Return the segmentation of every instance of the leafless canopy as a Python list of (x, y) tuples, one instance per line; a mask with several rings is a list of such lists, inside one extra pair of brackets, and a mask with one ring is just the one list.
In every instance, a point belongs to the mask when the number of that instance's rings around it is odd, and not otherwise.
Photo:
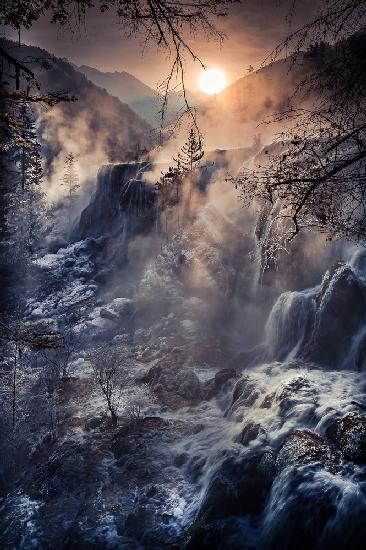
[(287, 37), (272, 53), (268, 60), (272, 61), (285, 53), (289, 54), (289, 65), (301, 75), (292, 99), (293, 104), (287, 111), (276, 115), (274, 120), (285, 123), (289, 129), (277, 136), (277, 147), (269, 147), (265, 154), (267, 160), (256, 164), (253, 169), (243, 171), (237, 181), (245, 201), (256, 199), (267, 201), (271, 206), (268, 210), (272, 229), (265, 234), (273, 236), (276, 226), (283, 241), (292, 240), (303, 228), (315, 228), (326, 234), (329, 239), (341, 237), (366, 244), (366, 34), (363, 29), (366, 18), (366, 0), (327, 0), (316, 18)]
[(34, 330), (33, 328), (26, 325), (18, 324), (14, 324), (11, 326), (0, 320), (0, 340), (27, 347), (36, 351), (48, 349), (58, 349), (62, 347), (62, 337), (51, 330)]
[[(186, 53), (194, 60), (203, 64), (191, 47), (187, 38), (191, 34), (204, 32), (211, 39), (223, 40), (224, 35), (217, 30), (213, 22), (214, 18), (226, 15), (228, 6), (239, 0), (197, 0), (193, 1), (171, 0), (100, 0), (96, 2), (89, 0), (10, 0), (0, 4), (0, 23), (6, 26), (10, 26), (20, 33), (22, 29), (28, 29), (42, 16), (49, 18), (50, 22), (62, 26), (80, 24), (90, 9), (97, 6), (102, 13), (108, 10), (114, 11), (117, 19), (128, 33), (141, 33), (145, 39), (163, 47), (172, 57), (171, 69), (162, 87), (163, 91), (163, 101), (161, 109), (162, 119), (167, 109), (168, 92), (176, 76), (180, 82), (187, 110), (193, 115), (187, 100), (184, 79), (184, 57)], [(26, 74), (22, 66), (21, 71)]]
[(118, 350), (113, 349), (111, 348), (103, 347), (93, 351), (93, 352), (90, 358), (93, 366), (95, 380), (101, 391), (105, 399), (107, 407), (111, 416), (112, 424), (117, 425), (119, 406), (120, 405), (121, 393), (122, 357)]

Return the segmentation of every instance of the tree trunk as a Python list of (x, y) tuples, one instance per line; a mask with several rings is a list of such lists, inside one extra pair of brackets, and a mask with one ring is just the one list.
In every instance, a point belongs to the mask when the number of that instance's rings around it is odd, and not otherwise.
[(114, 410), (110, 410), (111, 414), (111, 417), (112, 423), (114, 427), (117, 426), (118, 422), (118, 418)]
[(15, 428), (16, 412), (16, 403), (17, 381), (17, 363), (18, 347), (16, 344), (14, 359), (13, 373), (12, 396), (12, 426), (13, 432)]

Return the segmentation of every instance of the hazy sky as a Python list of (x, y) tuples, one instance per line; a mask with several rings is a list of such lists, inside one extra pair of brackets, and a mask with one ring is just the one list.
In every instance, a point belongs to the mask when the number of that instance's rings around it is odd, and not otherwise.
[[(150, 45), (144, 49), (142, 37), (127, 37), (122, 25), (117, 24), (112, 13), (101, 14), (94, 9), (87, 17), (85, 29), (80, 32), (73, 32), (69, 29), (59, 29), (45, 20), (36, 23), (31, 30), (22, 34), (22, 42), (40, 46), (60, 57), (66, 57), (78, 65), (85, 64), (105, 71), (124, 70), (133, 74), (152, 87), (165, 76), (168, 68), (165, 53)], [(219, 67), (225, 71), (229, 82), (233, 81), (245, 74), (249, 65), (258, 65), (266, 55), (290, 29), (314, 17), (318, 4), (317, 0), (297, 0), (295, 14), (290, 23), (286, 17), (294, 0), (242, 0), (242, 4), (233, 6), (227, 18), (222, 18), (217, 21), (217, 27), (229, 36), (221, 48), (218, 44), (203, 37), (192, 37), (190, 41), (194, 49), (207, 66)], [(187, 80), (188, 88), (194, 91), (198, 86), (199, 65), (190, 63)]]

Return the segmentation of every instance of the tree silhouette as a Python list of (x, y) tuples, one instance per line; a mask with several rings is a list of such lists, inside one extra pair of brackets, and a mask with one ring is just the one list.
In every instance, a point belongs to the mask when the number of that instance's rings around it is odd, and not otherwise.
[(270, 205), (267, 218), (272, 230), (265, 233), (267, 238), (276, 240), (278, 234), (281, 240), (273, 245), (283, 247), (304, 229), (315, 229), (325, 234), (328, 239), (344, 238), (365, 244), (366, 238), (366, 35), (363, 29), (366, 21), (366, 0), (330, 0), (317, 18), (291, 34), (273, 51), (269, 59), (273, 61), (286, 51), (292, 52), (287, 61), (291, 70), (301, 73), (288, 110), (276, 115), (272, 120), (285, 123), (289, 128), (277, 136), (276, 147), (267, 148), (265, 155), (267, 160), (259, 163), (254, 170), (244, 170), (236, 181), (240, 188), (243, 200), (249, 202), (253, 200), (265, 201)]
[(196, 128), (191, 128), (187, 142), (183, 145), (175, 160), (178, 169), (182, 172), (188, 171), (192, 171), (195, 166), (200, 162), (204, 155), (201, 138), (199, 134), (195, 129)]
[[(221, 42), (225, 38), (224, 34), (217, 30), (213, 22), (213, 18), (226, 16), (228, 7), (237, 0), (198, 0), (194, 2), (155, 0), (138, 0), (134, 1), (118, 0), (101, 0), (95, 5), (101, 12), (114, 11), (116, 19), (126, 30), (126, 34), (141, 33), (147, 42), (152, 42), (165, 49), (172, 58), (171, 68), (167, 77), (162, 85), (163, 95), (161, 110), (162, 122), (167, 108), (168, 96), (173, 80), (177, 77), (180, 82), (187, 112), (193, 116), (187, 97), (184, 79), (185, 55), (205, 66), (187, 41), (187, 33), (194, 35), (199, 31)], [(46, 18), (53, 24), (61, 26), (80, 26), (89, 10), (96, 7), (90, 0), (59, 0), (55, 1), (29, 0), (9, 0), (0, 4), (0, 24), (18, 31), (19, 43), (22, 29), (29, 29), (41, 18)], [(0, 55), (15, 67), (16, 91), (12, 93), (12, 100), (25, 96), (20, 90), (19, 84), (21, 77), (26, 79), (28, 83), (26, 95), (29, 101), (40, 101), (41, 95), (31, 95), (29, 88), (39, 89), (34, 73), (23, 63), (0, 46)], [(46, 103), (59, 99), (45, 94), (42, 99)], [(63, 94), (66, 100), (67, 95)]]
[(164, 211), (167, 207), (179, 204), (182, 186), (184, 182), (185, 177), (197, 167), (204, 155), (203, 147), (201, 138), (195, 127), (192, 127), (187, 140), (181, 148), (176, 158), (173, 158), (175, 165), (170, 167), (160, 178), (156, 185), (159, 195), (160, 210)]

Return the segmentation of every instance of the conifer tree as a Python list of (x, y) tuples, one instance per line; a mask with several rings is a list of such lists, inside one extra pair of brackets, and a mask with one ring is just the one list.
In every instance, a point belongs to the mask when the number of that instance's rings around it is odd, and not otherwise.
[(191, 172), (194, 168), (198, 166), (204, 155), (203, 146), (201, 138), (194, 128), (191, 128), (188, 139), (182, 147), (176, 158), (174, 158), (175, 166), (170, 166), (167, 172), (162, 175), (156, 186), (160, 196), (160, 205), (161, 211), (167, 207), (179, 203), (181, 186), (183, 185), (184, 176)]
[(19, 118), (22, 124), (19, 138), (12, 151), (11, 158), (15, 175), (15, 184), (9, 192), (8, 203), (7, 225), (9, 238), (9, 242), (12, 246), (16, 256), (24, 261), (34, 250), (42, 235), (46, 207), (45, 203), (44, 194), (41, 189), (43, 175), (41, 151), (41, 147), (38, 141), (34, 114), (29, 104), (24, 101), (19, 110)]
[(177, 168), (183, 172), (188, 171), (192, 171), (195, 166), (197, 166), (200, 161), (203, 157), (204, 153), (202, 145), (202, 141), (200, 135), (196, 132), (194, 128), (191, 128), (187, 142), (183, 145), (176, 159), (174, 159), (177, 164)]
[[(172, 158), (175, 162), (175, 166), (170, 166), (167, 172), (163, 173), (160, 179), (156, 184), (156, 188), (158, 192), (158, 207), (161, 212), (165, 211), (165, 228), (166, 238), (168, 238), (168, 217), (167, 210), (169, 207), (176, 206), (177, 224), (179, 228), (180, 222), (180, 205), (182, 197), (182, 188), (185, 183), (191, 186), (188, 176), (199, 164), (204, 155), (203, 147), (201, 138), (198, 132), (193, 128), (190, 129), (188, 139), (183, 145), (176, 158)], [(189, 193), (188, 204), (191, 202), (191, 193)]]
[(66, 157), (65, 161), (64, 170), (63, 181), (62, 185), (66, 187), (66, 197), (68, 212), (68, 224), (69, 230), (71, 227), (71, 216), (73, 204), (74, 201), (77, 197), (77, 189), (80, 187), (79, 182), (79, 176), (77, 171), (76, 164), (77, 160), (74, 154), (71, 151)]

